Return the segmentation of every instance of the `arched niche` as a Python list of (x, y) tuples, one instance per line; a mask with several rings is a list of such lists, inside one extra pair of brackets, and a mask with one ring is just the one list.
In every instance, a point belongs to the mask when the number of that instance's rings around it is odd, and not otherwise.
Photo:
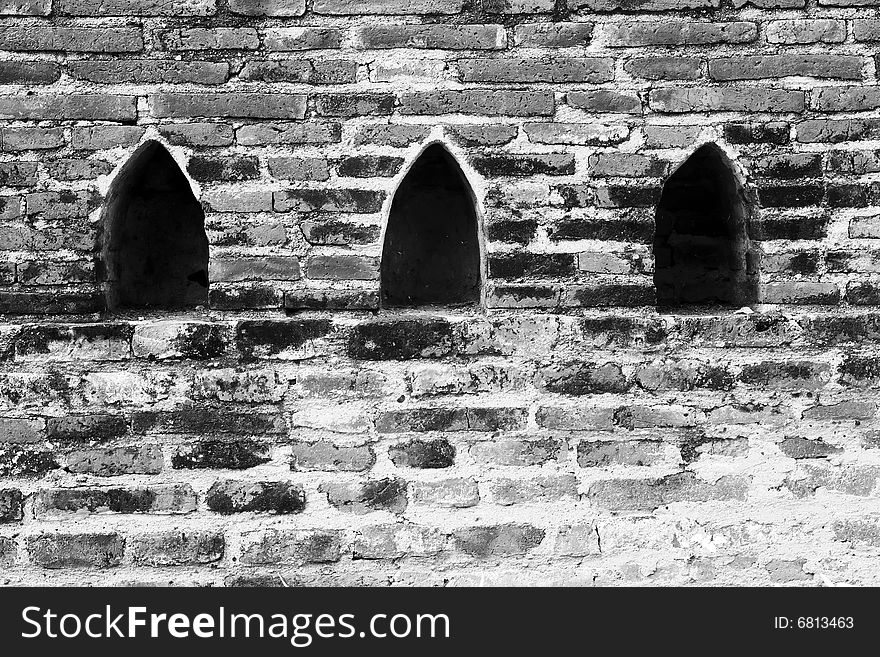
[(383, 307), (459, 306), (479, 304), (481, 296), (481, 256), (477, 213), (474, 194), (455, 158), (441, 144), (432, 144), (423, 151), (402, 180), (393, 198), (386, 228), (381, 261), (381, 298)]
[(666, 181), (656, 212), (656, 227), (654, 243), (655, 269), (654, 278), (658, 310), (668, 310), (740, 307), (756, 303), (758, 284), (753, 248), (748, 236), (750, 204), (728, 158), (715, 144), (706, 144), (695, 151)]
[(106, 198), (103, 212), (104, 246), (103, 254), (106, 273), (107, 304), (109, 309), (139, 308), (176, 309), (206, 305), (208, 289), (208, 243), (205, 232), (203, 208), (193, 194), (188, 181), (168, 151), (157, 141), (148, 141), (138, 149), (124, 166), (113, 183)]

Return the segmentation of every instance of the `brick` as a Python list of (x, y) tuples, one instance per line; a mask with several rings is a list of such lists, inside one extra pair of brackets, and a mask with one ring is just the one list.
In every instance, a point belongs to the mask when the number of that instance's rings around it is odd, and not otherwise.
[(528, 23), (515, 26), (514, 37), (514, 44), (525, 47), (552, 48), (565, 48), (589, 45), (595, 24), (586, 22), (554, 22), (552, 23)]
[(824, 458), (828, 456), (842, 452), (842, 449), (826, 443), (822, 439), (812, 440), (800, 437), (787, 437), (779, 443), (780, 451), (786, 456), (797, 460), (804, 459)]
[(813, 154), (779, 154), (752, 159), (751, 168), (753, 173), (758, 176), (781, 179), (811, 178), (821, 176), (822, 171), (820, 156)]
[(445, 320), (433, 319), (405, 320), (368, 322), (357, 325), (351, 331), (347, 347), (348, 356), (362, 360), (407, 360), (415, 358), (438, 358), (452, 353), (456, 345), (454, 326)]
[(291, 470), (304, 471), (326, 471), (359, 472), (369, 470), (375, 462), (376, 458), (374, 451), (370, 446), (340, 446), (327, 442), (295, 442), (291, 448)]
[[(79, 180), (93, 180), (99, 177), (107, 175), (112, 172), (113, 166), (108, 162), (101, 160), (61, 159), (48, 163), (48, 167), (49, 175), (58, 180), (64, 180), (68, 181)], [(2, 168), (0, 168), (0, 180), (2, 180)]]
[(862, 78), (863, 58), (857, 56), (799, 55), (780, 55), (741, 56), (730, 58), (713, 59), (709, 61), (709, 77), (718, 81), (764, 79), (797, 76), (854, 80)]
[(486, 557), (520, 555), (526, 554), (541, 544), (545, 536), (545, 530), (526, 524), (507, 524), (500, 525), (477, 527), (464, 527), (453, 531), (453, 539), (456, 549), (466, 554), (476, 557)]
[(202, 117), (258, 118), (277, 119), (304, 119), (306, 108), (306, 97), (300, 94), (266, 93), (235, 93), (213, 94), (160, 93), (149, 96), (152, 115), (156, 117), (177, 117), (181, 118)]
[(557, 57), (550, 59), (546, 58), (538, 59), (522, 58), (516, 59), (486, 58), (463, 59), (458, 61), (458, 67), (463, 82), (482, 82), (499, 83), (522, 82), (547, 82), (552, 83), (575, 82), (601, 83), (614, 79), (612, 58), (561, 58)]
[(530, 142), (541, 144), (567, 144), (576, 145), (607, 146), (621, 143), (629, 137), (630, 131), (626, 125), (605, 125), (589, 123), (526, 123), (523, 128)]
[(222, 441), (216, 440), (207, 440), (179, 449), (172, 457), (172, 469), (228, 469), (241, 470), (251, 468), (269, 461), (267, 445), (249, 440)]
[(404, 93), (400, 97), (400, 113), (405, 114), (437, 115), (442, 114), (463, 114), (493, 116), (543, 116), (552, 115), (554, 108), (554, 98), (552, 93), (543, 91), (487, 90), (442, 90)]
[(226, 63), (191, 61), (145, 60), (126, 60), (117, 62), (109, 61), (76, 61), (68, 63), (68, 69), (74, 78), (105, 84), (126, 82), (144, 84), (169, 83), (195, 83), (209, 85), (223, 84), (227, 80), (229, 67)]
[(377, 0), (366, 5), (356, 0), (316, 0), (313, 9), (316, 14), (343, 15), (387, 15), (402, 14), (406, 15), (431, 14), (456, 14), (462, 12), (463, 0)]
[(491, 153), (472, 157), (470, 161), (473, 167), (481, 174), (488, 177), (511, 176), (550, 175), (572, 175), (575, 171), (575, 165), (574, 156), (566, 153), (524, 154)]
[(555, 502), (569, 498), (577, 497), (577, 481), (574, 475), (559, 475), (555, 476), (544, 476), (527, 479), (495, 479), (488, 485), (491, 502), (504, 506), (526, 503), (546, 503)]
[(314, 27), (279, 27), (277, 28), (266, 28), (264, 34), (264, 47), (270, 51), (299, 51), (317, 49), (339, 49), (342, 41), (342, 31), (336, 28)]
[(551, 462), (564, 460), (567, 452), (567, 445), (564, 440), (557, 438), (542, 438), (529, 440), (509, 439), (475, 443), (470, 450), (471, 457), (479, 463), (502, 466), (530, 466), (543, 465)]
[(101, 0), (97, 3), (84, 0), (55, 0), (54, 9), (61, 14), (80, 16), (207, 16), (216, 13), (215, 0), (145, 0)]
[(828, 491), (849, 495), (865, 497), (871, 495), (876, 486), (880, 470), (875, 466), (864, 466), (854, 465), (847, 467), (838, 467), (826, 465), (804, 465), (800, 466), (796, 472), (786, 480), (784, 485), (796, 498), (804, 498), (815, 494), (818, 489), (823, 488)]
[(274, 192), (274, 210), (281, 212), (287, 212), (291, 211), (306, 212), (318, 211), (329, 212), (374, 213), (380, 211), (385, 197), (384, 192), (373, 190), (323, 188), (325, 189), (295, 189)]
[(74, 127), (71, 132), (71, 146), (77, 150), (103, 150), (123, 146), (130, 146), (138, 143), (145, 132), (145, 128), (136, 126), (94, 126), (90, 127)]
[(805, 143), (814, 143), (821, 142), (838, 143), (857, 140), (876, 138), (880, 133), (880, 121), (873, 119), (817, 119), (803, 121), (796, 124), (797, 141)]
[(67, 471), (78, 474), (90, 474), (98, 476), (116, 476), (128, 474), (157, 474), (163, 471), (164, 461), (161, 447), (154, 445), (148, 445), (142, 447), (136, 446), (109, 448), (100, 448), (78, 449), (69, 452), (64, 459), (64, 467)]
[(582, 91), (567, 93), (566, 102), (569, 106), (589, 112), (605, 113), (641, 114), (643, 110), (641, 100), (635, 92), (621, 92), (605, 90), (595, 90), (591, 91)]
[(252, 60), (247, 62), (239, 74), (239, 79), (248, 81), (301, 83), (318, 85), (327, 84), (343, 84), (356, 82), (357, 63), (349, 60), (307, 60), (285, 61), (274, 60), (264, 61), (256, 61)]
[(171, 144), (201, 147), (206, 146), (228, 146), (234, 142), (234, 133), (231, 125), (220, 123), (205, 123), (166, 124), (159, 127), (159, 131)]
[(322, 144), (339, 142), (341, 138), (341, 126), (336, 123), (314, 122), (305, 122), (303, 123), (285, 124), (263, 123), (243, 126), (236, 131), (236, 138), (239, 144), (244, 145), (303, 144)]
[(703, 45), (730, 43), (734, 44), (755, 42), (758, 36), (757, 24), (750, 22), (725, 22), (721, 23), (701, 22), (667, 21), (660, 22), (648, 21), (626, 21), (619, 23), (605, 26), (607, 45), (627, 47), (636, 46)]
[(29, 162), (12, 162), (0, 164), (0, 185), (5, 186), (33, 186), (37, 181), (37, 164)]
[(835, 305), (840, 302), (841, 294), (837, 285), (833, 283), (825, 283), (802, 281), (788, 281), (790, 282), (765, 283), (763, 287), (762, 300), (767, 303), (812, 304), (828, 304)]
[(607, 467), (615, 465), (640, 466), (651, 466), (662, 462), (665, 456), (664, 444), (658, 441), (646, 440), (630, 440), (626, 441), (581, 441), (577, 448), (577, 462), (580, 467)]
[(214, 358), (224, 355), (227, 349), (229, 340), (225, 327), (209, 323), (165, 321), (165, 322), (142, 323), (136, 326), (132, 339), (132, 352), (135, 357), (155, 359), (187, 358), (200, 360)]
[(633, 76), (651, 80), (694, 80), (702, 77), (702, 60), (694, 57), (647, 57), (643, 58), (634, 58), (624, 63), (624, 70)]
[(257, 30), (252, 28), (229, 28), (225, 27), (211, 28), (204, 28), (196, 27), (158, 31), (157, 35), (164, 49), (171, 50), (195, 51), (202, 50), (214, 51), (221, 50), (253, 50), (259, 48), (260, 44), (259, 37)]
[(454, 465), (456, 449), (445, 439), (439, 438), (430, 440), (414, 439), (394, 445), (389, 450), (389, 457), (396, 467), (406, 467), (424, 469), (448, 468)]
[(14, 152), (29, 150), (47, 150), (62, 147), (66, 144), (64, 130), (59, 128), (42, 128), (21, 127), (17, 128), (6, 128), (0, 131), (3, 151)]
[(129, 434), (128, 424), (124, 416), (120, 414), (92, 414), (90, 415), (72, 415), (49, 418), (46, 422), (46, 428), (49, 438), (53, 440), (79, 442), (112, 440)]
[(628, 177), (642, 178), (647, 177), (664, 177), (669, 169), (669, 163), (658, 159), (637, 154), (625, 153), (599, 153), (589, 157), (587, 161), (587, 169), (593, 176)]
[(23, 512), (22, 507), (24, 498), (21, 491), (18, 489), (5, 488), (0, 490), (0, 524), (10, 523), (20, 521), (23, 517)]
[(217, 480), (206, 493), (205, 501), (209, 510), (223, 514), (247, 512), (266, 512), (278, 514), (293, 514), (302, 512), (305, 508), (306, 498), (302, 487), (285, 482), (246, 482), (230, 480)]
[(816, 109), (823, 112), (838, 112), (865, 111), (880, 108), (880, 87), (859, 86), (857, 87), (838, 87), (831, 89), (823, 89), (816, 92), (813, 96), (811, 105)]
[(264, 358), (275, 358), (296, 360), (309, 357), (314, 354), (315, 342), (328, 335), (332, 328), (330, 321), (325, 319), (303, 319), (301, 320), (245, 320), (238, 323), (236, 330), (235, 340), (238, 351), (245, 359)]
[(301, 291), (289, 291), (285, 293), (284, 304), (285, 308), (295, 310), (377, 310), (379, 306), (379, 295), (377, 291), (318, 290), (314, 291), (305, 290)]
[[(824, 19), (799, 19), (797, 20), (774, 20), (767, 23), (766, 30), (766, 35), (768, 43), (792, 44), (827, 43), (842, 43), (846, 37), (846, 24), (844, 20)], [(862, 21), (854, 20), (854, 31), (858, 40), (860, 28), (857, 24)]]
[(353, 559), (394, 559), (406, 556), (424, 557), (436, 554), (445, 548), (445, 536), (437, 529), (417, 526), (409, 523), (403, 524), (395, 524), (364, 527), (358, 530), (352, 544)]
[(577, 361), (572, 361), (547, 366), (539, 369), (539, 380), (541, 385), (550, 392), (571, 395), (581, 395), (610, 392), (622, 393), (629, 389), (630, 384), (622, 372), (619, 366), (611, 363), (599, 365)]
[(745, 144), (766, 143), (780, 145), (790, 143), (790, 125), (783, 122), (768, 122), (766, 123), (741, 123), (725, 124), (724, 129), (725, 138), (733, 144)]
[(679, 113), (725, 111), (742, 112), (801, 112), (804, 108), (804, 93), (800, 91), (784, 89), (747, 88), (729, 87), (718, 88), (712, 87), (689, 87), (685, 88), (668, 88), (651, 90), (648, 104), (656, 111), (663, 113)]
[(187, 167), (187, 171), (194, 180), (201, 181), (235, 181), (255, 179), (259, 176), (259, 163), (256, 157), (250, 156), (236, 156), (216, 157), (195, 155), (190, 158)]
[(379, 260), (375, 258), (354, 255), (322, 256), (316, 255), (309, 258), (306, 264), (305, 271), (306, 278), (320, 280), (379, 280)]
[(189, 513), (196, 509), (196, 495), (188, 484), (173, 485), (156, 486), (149, 488), (59, 488), (40, 491), (34, 503), (37, 515), (54, 515), (67, 512), (76, 513), (119, 513), (123, 514), (142, 513)]
[(61, 72), (60, 67), (57, 63), (42, 61), (5, 61), (0, 63), (0, 84), (51, 84), (59, 79)]
[(854, 39), (857, 41), (876, 41), (880, 40), (880, 20), (876, 19), (862, 18), (856, 18), (851, 21)]
[(480, 498), (477, 482), (471, 478), (457, 478), (423, 482), (414, 480), (410, 485), (412, 503), (451, 508), (467, 508), (478, 505)]
[(88, 120), (133, 121), (136, 117), (136, 98), (132, 96), (87, 94), (70, 94), (63, 96), (0, 96), (0, 118), (10, 120)]
[(230, 0), (229, 8), (233, 13), (248, 16), (276, 16), (283, 17), (300, 16), (305, 13), (306, 5), (305, 0)]
[(26, 546), (29, 557), (35, 564), (49, 569), (72, 568), (106, 568), (120, 565), (122, 560), (125, 542), (121, 536), (115, 533), (95, 533), (73, 534), (51, 533), (26, 537)]
[(406, 484), (403, 480), (395, 478), (386, 478), (363, 481), (359, 483), (348, 484), (342, 483), (324, 483), (319, 486), (319, 491), (325, 493), (330, 504), (341, 511), (358, 515), (380, 510), (388, 511), (396, 514), (403, 513), (408, 505), (407, 488)]
[(403, 158), (387, 156), (355, 156), (341, 159), (337, 164), (337, 172), (339, 176), (361, 178), (392, 177), (400, 170), (404, 162)]
[(875, 547), (880, 545), (880, 523), (877, 518), (876, 514), (870, 514), (862, 518), (849, 518), (835, 521), (832, 526), (835, 536), (835, 540), (849, 543), (855, 545), (863, 545)]
[(558, 253), (552, 254), (542, 254), (523, 252), (515, 254), (492, 256), (490, 260), (490, 276), (497, 278), (513, 279), (527, 277), (553, 277), (573, 274), (575, 270), (575, 257), (571, 254)]
[(139, 52), (143, 49), (143, 40), (140, 28), (109, 27), (60, 27), (45, 25), (29, 25), (25, 26), (0, 26), (0, 49), (6, 50), (34, 52), (43, 51), (60, 51), (106, 53)]
[(626, 479), (599, 481), (590, 486), (587, 496), (593, 504), (614, 511), (650, 511), (679, 502), (695, 502), (715, 500), (743, 500), (747, 498), (748, 486), (746, 479), (726, 476), (713, 483), (698, 479), (694, 473), (686, 471), (655, 479)]
[(27, 16), (46, 16), (50, 14), (51, 10), (51, 0), (3, 0), (0, 4), (0, 15)]
[(197, 530), (174, 530), (170, 531), (131, 535), (127, 542), (127, 553), (133, 564), (141, 566), (151, 566), (156, 567), (210, 564), (219, 561), (223, 556), (225, 548), (225, 540), (221, 532)]
[(301, 565), (309, 563), (333, 563), (340, 560), (342, 548), (342, 532), (294, 529), (267, 529), (244, 533), (242, 537), (242, 545), (241, 562), (250, 565)]
[(506, 144), (515, 139), (518, 134), (517, 126), (499, 125), (458, 125), (447, 127), (447, 131), (452, 135), (455, 140), (468, 146), (494, 146)]
[(381, 115), (390, 115), (394, 109), (395, 97), (389, 94), (373, 93), (361, 93), (357, 94), (327, 94), (318, 97), (315, 102), (316, 111), (320, 116), (337, 117), (344, 117), (348, 118), (358, 116)]
[(491, 50), (503, 48), (505, 44), (505, 34), (500, 25), (461, 25), (423, 24), (421, 25), (372, 25), (356, 28), (354, 36), (357, 47), (367, 49), (409, 48), (455, 50)]

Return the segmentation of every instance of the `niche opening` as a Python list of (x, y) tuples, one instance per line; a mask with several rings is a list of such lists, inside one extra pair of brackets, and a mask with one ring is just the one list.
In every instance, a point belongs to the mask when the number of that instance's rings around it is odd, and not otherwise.
[(694, 152), (666, 181), (656, 213), (656, 228), (654, 244), (655, 266), (654, 278), (658, 310), (722, 307), (739, 307), (757, 302), (757, 275), (754, 269), (754, 256), (748, 236), (749, 210), (743, 191), (728, 159), (715, 144), (706, 144)]
[(108, 308), (142, 308), (177, 309), (207, 304), (208, 280), (208, 243), (205, 232), (203, 210), (190, 188), (188, 181), (166, 149), (156, 141), (148, 141), (137, 150), (123, 168), (111, 187), (104, 205), (104, 259), (106, 270)]
[(461, 169), (451, 154), (442, 145), (434, 144), (425, 149), (406, 175), (394, 196), (386, 229), (381, 262), (381, 295), (383, 307), (412, 307), (438, 305), (470, 305), (479, 303), (481, 290), (481, 266), (478, 224), (474, 195)]

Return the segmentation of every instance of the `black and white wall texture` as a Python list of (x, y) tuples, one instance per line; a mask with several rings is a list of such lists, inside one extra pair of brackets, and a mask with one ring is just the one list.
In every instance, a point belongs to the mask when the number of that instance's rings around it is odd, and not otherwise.
[(879, 0), (0, 0), (0, 584), (353, 585), (880, 584), (880, 87), (877, 83)]

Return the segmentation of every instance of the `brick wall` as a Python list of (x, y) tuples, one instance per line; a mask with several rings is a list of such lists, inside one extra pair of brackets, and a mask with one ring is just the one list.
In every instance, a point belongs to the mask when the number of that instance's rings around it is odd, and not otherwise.
[[(878, 583), (880, 444), (876, 388), (880, 374), (880, 213), (880, 94), (874, 67), (880, 24), (876, 0), (638, 0), (374, 0), (0, 0), (0, 346), (0, 581), (7, 584), (497, 584)], [(150, 140), (168, 149), (202, 206), (210, 251), (208, 309), (106, 312), (103, 203), (128, 158)], [(657, 312), (652, 278), (655, 210), (665, 178), (707, 142), (723, 153), (747, 198), (758, 288), (754, 311)], [(477, 200), (484, 278), (479, 309), (379, 310), (381, 239), (394, 191), (423, 149), (438, 141), (457, 159)]]

